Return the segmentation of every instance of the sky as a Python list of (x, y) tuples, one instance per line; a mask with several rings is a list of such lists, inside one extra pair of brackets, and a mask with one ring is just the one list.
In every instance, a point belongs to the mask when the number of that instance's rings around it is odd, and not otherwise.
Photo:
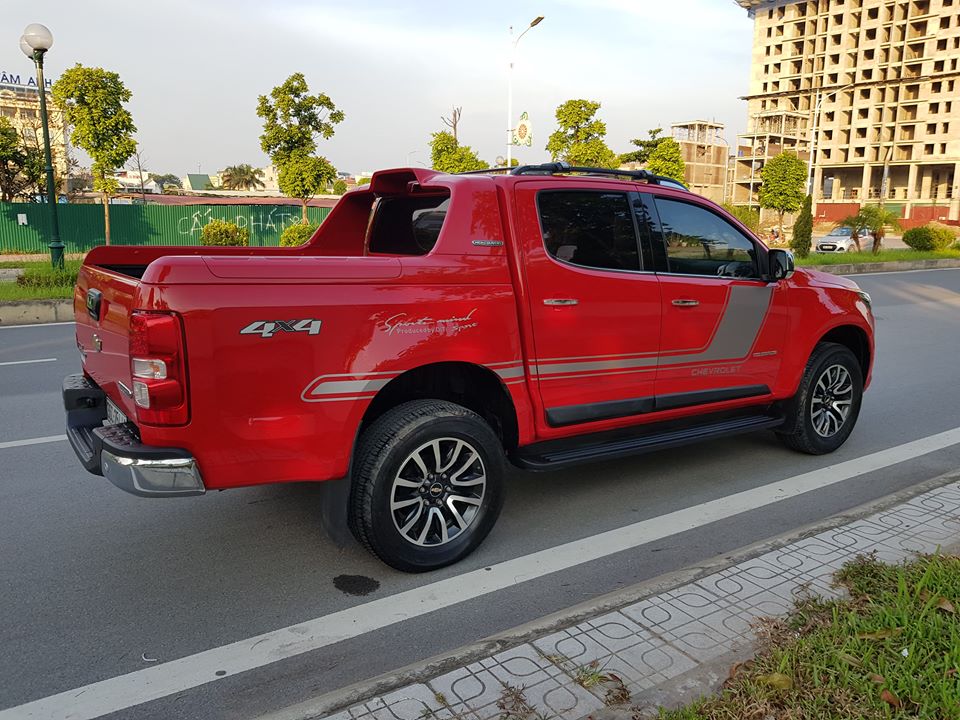
[(26, 75), (32, 68), (17, 46), (25, 25), (37, 21), (50, 27), (55, 42), (45, 61), (48, 79), (76, 63), (115, 70), (134, 95), (129, 103), (146, 167), (160, 173), (215, 172), (234, 163), (268, 164), (258, 142), (262, 127), (255, 111), (257, 99), (295, 72), (303, 72), (312, 92), (326, 92), (347, 117), (330, 140), (319, 140), (319, 151), (343, 171), (357, 173), (405, 165), (429, 165), (429, 133), (445, 129), (441, 119), (454, 105), (462, 107), (459, 142), (470, 145), (489, 163), (505, 154), (510, 26), (518, 34), (538, 14), (546, 18), (517, 44), (513, 77), (513, 116), (528, 112), (533, 128), (533, 147), (513, 148), (521, 163), (547, 161), (546, 138), (556, 127), (555, 108), (571, 97), (600, 101), (599, 118), (607, 122), (607, 144), (618, 153), (631, 150), (630, 138), (646, 137), (648, 129), (694, 119), (724, 122), (729, 143), (746, 127), (746, 103), (737, 98), (747, 93), (753, 22), (733, 0), (486, 0), (482, 2), (350, 0), (164, 0), (158, 3), (133, 3), (116, 0), (4, 0), (0, 5), (0, 70)]

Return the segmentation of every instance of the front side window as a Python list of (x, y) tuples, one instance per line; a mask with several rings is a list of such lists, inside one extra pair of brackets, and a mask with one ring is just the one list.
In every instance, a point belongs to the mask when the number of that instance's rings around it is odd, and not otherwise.
[(667, 254), (668, 272), (677, 274), (751, 278), (760, 278), (756, 245), (725, 220), (705, 208), (686, 202), (657, 198), (656, 203)]
[(642, 269), (631, 207), (626, 193), (595, 191), (543, 191), (538, 194), (538, 206), (543, 239), (547, 252), (555, 258), (564, 262), (595, 269), (637, 271)]

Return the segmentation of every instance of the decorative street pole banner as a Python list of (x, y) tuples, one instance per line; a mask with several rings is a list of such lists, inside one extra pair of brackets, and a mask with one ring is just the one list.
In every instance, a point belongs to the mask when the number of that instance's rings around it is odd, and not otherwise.
[(528, 117), (528, 112), (523, 112), (514, 130), (512, 140), (512, 144), (520, 146), (532, 146), (532, 125)]

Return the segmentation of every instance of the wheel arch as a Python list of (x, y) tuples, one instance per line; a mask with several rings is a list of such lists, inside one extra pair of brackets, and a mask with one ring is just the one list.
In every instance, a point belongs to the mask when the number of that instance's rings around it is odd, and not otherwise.
[(474, 363), (459, 361), (444, 361), (424, 365), (405, 371), (378, 391), (364, 413), (356, 435), (357, 440), (366, 428), (391, 408), (408, 401), (426, 399), (447, 400), (472, 410), (487, 421), (500, 438), (506, 452), (514, 451), (519, 441), (519, 428), (516, 408), (510, 393), (500, 377), (491, 369)]
[(816, 344), (828, 342), (839, 344), (848, 348), (857, 358), (864, 380), (868, 377), (872, 359), (872, 354), (868, 336), (865, 330), (857, 325), (849, 324), (837, 326), (829, 330), (820, 337)]

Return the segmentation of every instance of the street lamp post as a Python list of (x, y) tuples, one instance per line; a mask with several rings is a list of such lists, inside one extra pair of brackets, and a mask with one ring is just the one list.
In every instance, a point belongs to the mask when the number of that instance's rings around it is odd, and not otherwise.
[(46, 91), (44, 83), (43, 64), (45, 53), (52, 47), (53, 41), (52, 32), (43, 25), (35, 23), (27, 26), (20, 40), (20, 46), (25, 55), (33, 60), (36, 68), (44, 149), (47, 193), (50, 209), (51, 235), (49, 245), (52, 266), (56, 269), (62, 269), (64, 265), (64, 245), (60, 238), (57, 203), (46, 100)]
[[(513, 119), (512, 96), (513, 92), (512, 79), (514, 60), (514, 53), (519, 42), (528, 31), (544, 20), (544, 16), (536, 16), (518, 37), (511, 42), (508, 75), (507, 134), (506, 153), (506, 167), (510, 168), (512, 163), (513, 127)], [(512, 40), (513, 34), (513, 27), (510, 25), (510, 35)]]

